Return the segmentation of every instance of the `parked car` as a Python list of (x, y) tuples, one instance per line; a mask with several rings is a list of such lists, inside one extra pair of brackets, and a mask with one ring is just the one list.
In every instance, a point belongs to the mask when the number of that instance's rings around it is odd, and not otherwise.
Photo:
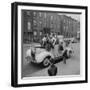
[[(50, 62), (49, 63), (50, 58), (54, 58), (53, 54), (50, 52), (49, 52), (45, 49), (41, 47), (29, 47), (31, 48), (27, 50), (26, 53), (26, 59), (29, 61), (31, 61), (31, 63), (41, 64), (45, 67), (49, 66)], [(33, 54), (34, 54), (34, 55), (33, 56)]]
[(76, 38), (72, 38), (71, 42), (73, 43), (77, 43), (77, 39)]
[[(29, 61), (31, 61), (31, 63), (41, 64), (45, 67), (49, 66), (50, 64), (50, 59), (52, 58), (54, 60), (59, 60), (64, 57), (62, 56), (65, 56), (65, 58), (69, 58), (73, 55), (72, 54), (73, 51), (71, 47), (64, 47), (64, 49), (60, 51), (59, 48), (59, 44), (55, 45), (54, 49), (52, 49), (49, 51), (46, 50), (46, 49), (39, 46), (40, 47), (29, 47), (31, 48), (27, 50), (26, 53), (26, 59)], [(67, 54), (65, 55), (63, 55), (66, 50), (67, 52)]]

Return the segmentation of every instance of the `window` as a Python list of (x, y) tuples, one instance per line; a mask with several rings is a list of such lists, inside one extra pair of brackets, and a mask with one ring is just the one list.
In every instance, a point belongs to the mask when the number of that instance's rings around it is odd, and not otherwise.
[(44, 23), (44, 27), (46, 27), (47, 26), (45, 21)]
[(39, 23), (41, 27), (42, 23), (42, 22), (40, 21)]
[(39, 14), (40, 18), (42, 15), (42, 13), (40, 11)]
[(31, 24), (28, 20), (27, 25), (28, 30), (31, 30)]
[(53, 16), (51, 16), (51, 20), (53, 20)]
[(34, 26), (38, 25), (37, 24), (36, 20), (33, 20), (33, 21)]
[(70, 20), (69, 22), (69, 26), (71, 24)]
[(64, 26), (64, 30), (66, 30), (66, 26)]
[(28, 11), (26, 12), (29, 17), (30, 15), (30, 11)]
[(63, 19), (64, 24), (65, 23), (65, 19)]
[(68, 26), (66, 26), (66, 30), (68, 30)]
[(42, 26), (42, 22), (40, 20), (39, 25), (41, 28)]
[(42, 32), (40, 32), (40, 37), (42, 34)]
[(33, 12), (33, 15), (36, 16), (36, 12)]
[(42, 24), (41, 20), (39, 23)]
[(35, 32), (34, 30), (34, 36), (38, 35), (37, 34), (36, 30)]
[(53, 28), (53, 24), (51, 23), (50, 27)]
[(46, 18), (46, 13), (44, 13), (44, 17)]

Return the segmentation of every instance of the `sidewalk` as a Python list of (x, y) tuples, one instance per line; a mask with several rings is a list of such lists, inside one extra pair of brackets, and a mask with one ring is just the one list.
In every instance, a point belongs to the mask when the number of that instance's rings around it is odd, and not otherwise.
[(41, 46), (40, 43), (31, 43), (29, 44), (23, 44), (24, 47), (28, 47), (35, 46)]

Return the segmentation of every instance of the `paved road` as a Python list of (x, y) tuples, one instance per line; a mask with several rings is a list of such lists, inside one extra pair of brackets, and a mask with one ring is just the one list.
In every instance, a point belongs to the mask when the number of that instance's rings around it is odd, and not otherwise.
[[(63, 62), (62, 61), (55, 64), (58, 68), (58, 72), (57, 75), (79, 75), (80, 73), (80, 44), (79, 43), (75, 43), (70, 45), (73, 47), (74, 52), (73, 56), (69, 59), (67, 60), (67, 64), (63, 64)], [(47, 73), (47, 69), (49, 68), (45, 68), (38, 66), (32, 64), (27, 62), (25, 59), (25, 51), (30, 47), (28, 46), (24, 46), (24, 50), (22, 51), (24, 51), (23, 56), (24, 60), (23, 58), (23, 66), (22, 73), (23, 77), (29, 77), (34, 76), (32, 77), (37, 76), (47, 76), (48, 74)]]

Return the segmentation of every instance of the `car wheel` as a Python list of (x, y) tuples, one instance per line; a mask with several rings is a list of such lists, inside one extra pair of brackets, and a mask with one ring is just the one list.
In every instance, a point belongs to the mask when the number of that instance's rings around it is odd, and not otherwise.
[(48, 67), (50, 64), (49, 58), (47, 57), (46, 57), (43, 62), (43, 66), (46, 67)]

